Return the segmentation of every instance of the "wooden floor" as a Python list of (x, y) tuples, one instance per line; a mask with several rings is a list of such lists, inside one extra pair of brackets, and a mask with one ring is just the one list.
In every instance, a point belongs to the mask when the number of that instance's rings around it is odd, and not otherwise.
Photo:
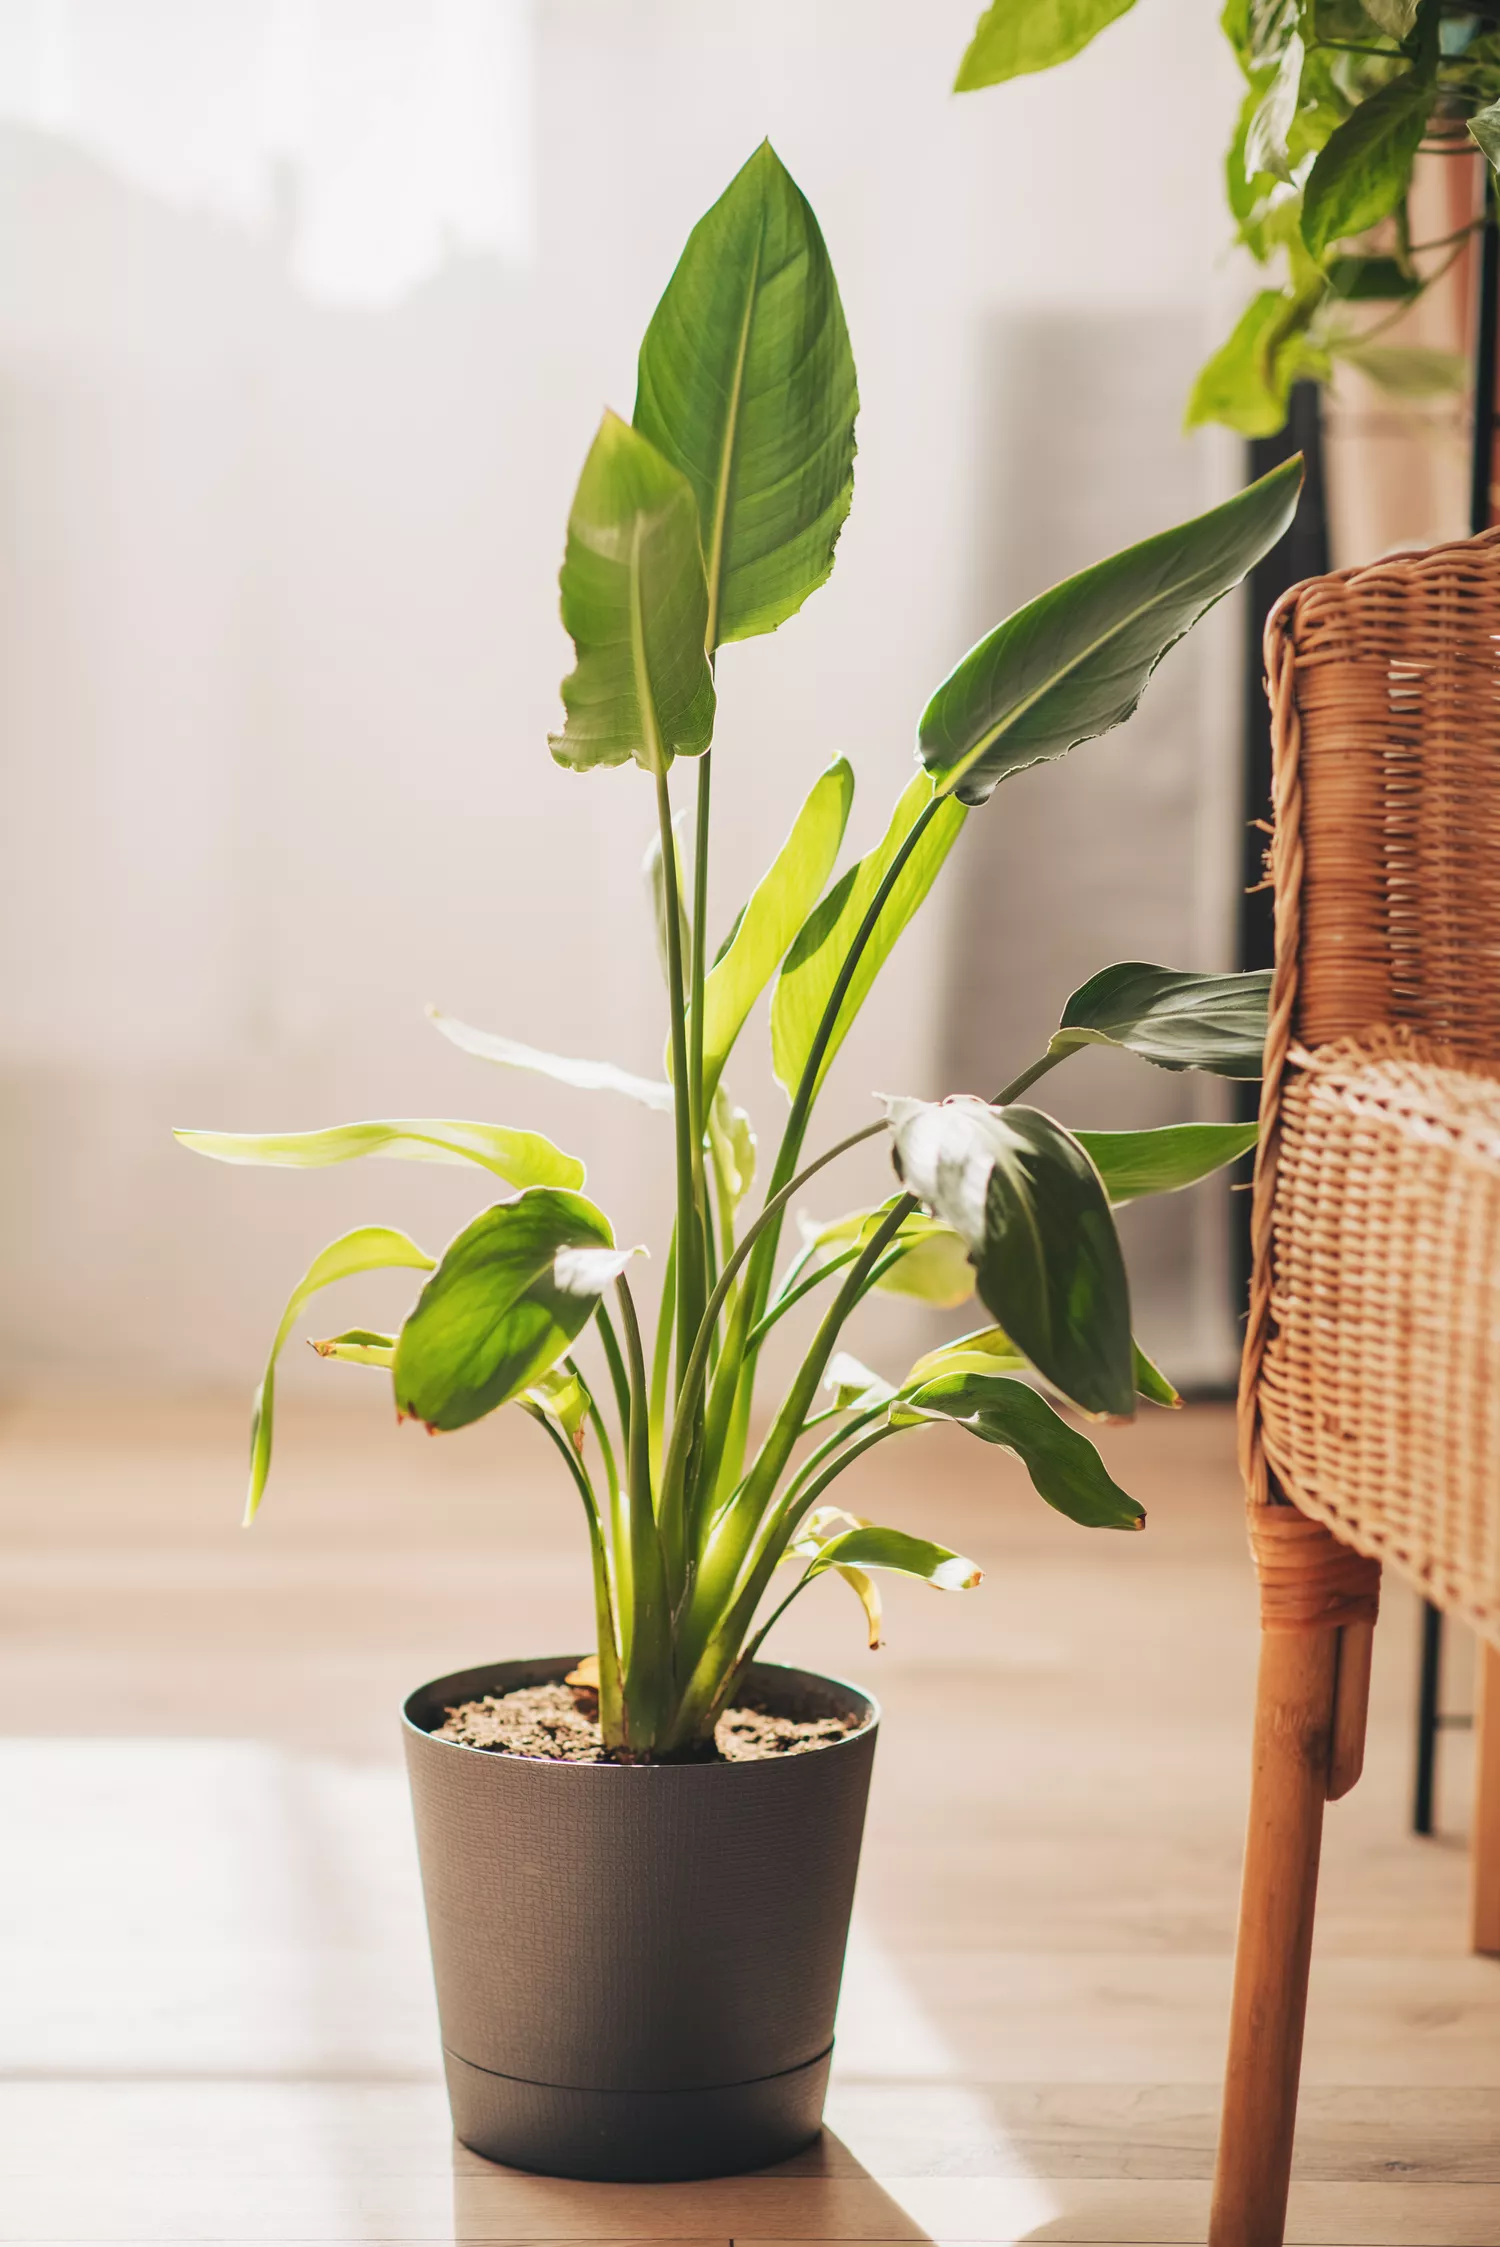
[[(450, 2140), (394, 1715), (401, 1693), (426, 1676), (499, 1654), (579, 1648), (589, 1634), (579, 1526), (538, 1432), (519, 1422), (430, 1443), (374, 1409), (284, 1414), (277, 1477), (255, 1532), (236, 1529), (245, 1436), (239, 1408), (14, 1409), (0, 1428), (0, 2239), (10, 2242), (959, 2241), (1200, 2242), (1204, 2235), (1225, 2027), (1256, 1631), (1226, 1414), (1205, 1409), (1122, 1433), (1111, 1445), (1116, 1470), (1152, 1512), (1143, 1538), (1084, 1533), (1044, 1511), (1006, 1461), (948, 1434), (869, 1461), (860, 1510), (949, 1538), (990, 1571), (974, 1596), (892, 1589), (885, 1651), (861, 1651), (857, 1609), (837, 1582), (810, 1596), (779, 1650), (873, 1682), (886, 1708), (825, 2141), (787, 2169), (704, 2186), (600, 2188), (492, 2169)], [(1464, 1744), (1445, 1746), (1444, 1839), (1420, 1844), (1406, 1832), (1414, 1610), (1395, 1586), (1379, 1633), (1368, 1775), (1330, 1815), (1290, 2239), (1362, 2247), (1493, 2247), (1500, 2242), (1500, 1965), (1465, 1955)]]

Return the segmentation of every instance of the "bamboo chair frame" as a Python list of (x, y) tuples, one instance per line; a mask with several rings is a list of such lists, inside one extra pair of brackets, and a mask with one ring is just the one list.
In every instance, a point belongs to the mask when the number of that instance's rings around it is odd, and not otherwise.
[(1360, 1776), (1382, 1562), (1483, 1634), (1479, 1810), (1474, 1843), (1474, 1948), (1500, 1950), (1500, 529), (1460, 542), (1307, 581), (1277, 603), (1264, 634), (1273, 741), (1275, 953), (1251, 1222), (1253, 1266), (1239, 1405), (1240, 1453), (1263, 1620), (1250, 1807), (1211, 2247), (1282, 2247), (1324, 1809)]

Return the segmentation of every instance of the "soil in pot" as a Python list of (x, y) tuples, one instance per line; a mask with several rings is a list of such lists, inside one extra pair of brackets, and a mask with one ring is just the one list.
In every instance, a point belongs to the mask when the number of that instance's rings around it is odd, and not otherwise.
[[(432, 1736), (494, 1753), (552, 1761), (599, 1763), (615, 1760), (605, 1748), (598, 1721), (598, 1694), (586, 1684), (561, 1681), (522, 1686), (504, 1694), (486, 1696), (451, 1707)], [(716, 1727), (714, 1751), (698, 1760), (726, 1762), (758, 1761), (808, 1753), (848, 1737), (861, 1727), (858, 1719), (810, 1706), (804, 1711), (776, 1712), (750, 1705), (728, 1709)]]

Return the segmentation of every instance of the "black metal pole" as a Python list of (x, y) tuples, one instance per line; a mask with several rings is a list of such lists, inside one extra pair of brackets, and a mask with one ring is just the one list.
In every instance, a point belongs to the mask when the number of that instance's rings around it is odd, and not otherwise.
[(1434, 1804), (1437, 1740), (1440, 1721), (1440, 1697), (1443, 1617), (1441, 1610), (1429, 1602), (1423, 1602), (1417, 1719), (1417, 1745), (1412, 1827), (1418, 1835), (1430, 1836), (1434, 1829)]
[(1497, 363), (1497, 315), (1500, 311), (1500, 231), (1497, 227), (1493, 175), (1486, 164), (1474, 365), (1474, 397), (1471, 454), (1470, 532), (1475, 535), (1490, 528)]
[[(1269, 969), (1274, 961), (1273, 899), (1265, 881), (1266, 824), (1271, 814), (1272, 753), (1270, 711), (1264, 684), (1262, 637), (1267, 614), (1286, 590), (1305, 579), (1327, 573), (1330, 562), (1319, 387), (1310, 382), (1298, 382), (1291, 392), (1286, 426), (1274, 436), (1252, 440), (1247, 449), (1248, 480), (1255, 481), (1300, 451), (1305, 463), (1304, 483), (1296, 514), (1282, 540), (1257, 564), (1248, 581), (1245, 617), (1240, 889), (1236, 936), (1238, 966), (1243, 970)], [(1237, 1320), (1245, 1314), (1251, 1273), (1249, 1192), (1231, 1195), (1233, 1304)], [(1260, 1083), (1242, 1080), (1232, 1091), (1239, 1120), (1254, 1121), (1258, 1111)]]
[[(1500, 230), (1497, 226), (1494, 176), (1486, 162), (1475, 332), (1469, 527), (1472, 536), (1491, 528), (1497, 361), (1497, 324), (1500, 320)], [(1440, 1706), (1443, 1615), (1432, 1603), (1424, 1601), (1419, 1676), (1413, 1820), (1414, 1832), (1425, 1836), (1433, 1833), (1437, 1737), (1443, 1722)]]

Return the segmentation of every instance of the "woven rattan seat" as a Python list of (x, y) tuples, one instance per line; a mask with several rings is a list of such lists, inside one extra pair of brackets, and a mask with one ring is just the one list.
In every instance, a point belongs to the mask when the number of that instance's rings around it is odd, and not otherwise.
[(1223, 2126), (1210, 2232), (1211, 2247), (1278, 2247), (1283, 2236), (1324, 1806), (1359, 1778), (1382, 1563), (1389, 1564), (1487, 1640), (1475, 1857), (1475, 1948), (1500, 1948), (1500, 530), (1316, 580), (1294, 589), (1271, 614), (1264, 643), (1272, 716), (1276, 948), (1251, 1225), (1253, 1268), (1240, 1394), (1240, 1449), (1263, 1624), (1252, 1786)]
[(1292, 1048), (1283, 1074), (1268, 1256), (1269, 1302), (1255, 1384), (1257, 1439), (1280, 1491), (1359, 1554), (1395, 1564), (1438, 1605), (1500, 1640), (1500, 1080), (1471, 1065), (1456, 1068), (1407, 1035), (1385, 1031), (1316, 1049)]

